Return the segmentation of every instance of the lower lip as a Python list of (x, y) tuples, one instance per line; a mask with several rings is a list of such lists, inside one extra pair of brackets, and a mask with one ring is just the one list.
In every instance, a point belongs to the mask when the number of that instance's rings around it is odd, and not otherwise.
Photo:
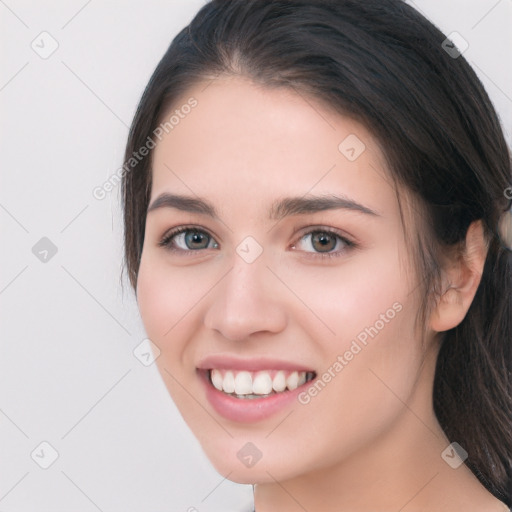
[(226, 394), (216, 389), (210, 381), (208, 372), (203, 370), (198, 370), (200, 376), (205, 386), (207, 400), (218, 414), (227, 419), (239, 423), (252, 423), (264, 420), (281, 411), (293, 402), (297, 400), (298, 395), (306, 388), (311, 385), (311, 381), (304, 384), (292, 391), (288, 391), (277, 393), (265, 398), (251, 399), (239, 399)]

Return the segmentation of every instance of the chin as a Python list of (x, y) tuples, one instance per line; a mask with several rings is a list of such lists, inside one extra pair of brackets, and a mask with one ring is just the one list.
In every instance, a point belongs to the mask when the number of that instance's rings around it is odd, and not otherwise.
[(285, 455), (278, 452), (277, 446), (262, 447), (263, 452), (267, 451), (269, 455), (262, 454), (250, 441), (240, 440), (240, 438), (230, 439), (223, 443), (216, 439), (209, 438), (206, 445), (202, 447), (203, 451), (216, 471), (224, 477), (233, 482), (241, 484), (254, 484), (271, 483), (296, 477), (302, 473), (304, 468), (299, 459), (287, 460)]

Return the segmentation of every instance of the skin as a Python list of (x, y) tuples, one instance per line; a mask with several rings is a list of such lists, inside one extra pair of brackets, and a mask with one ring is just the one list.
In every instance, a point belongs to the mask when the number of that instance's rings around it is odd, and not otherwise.
[[(153, 156), (153, 179), (150, 203), (163, 192), (199, 196), (213, 203), (221, 220), (164, 207), (149, 213), (137, 286), (137, 299), (147, 335), (160, 349), (157, 366), (176, 405), (216, 469), (232, 481), (254, 484), (256, 511), (384, 512), (389, 511), (507, 511), (477, 480), (464, 464), (453, 470), (440, 455), (450, 443), (439, 426), (432, 408), (432, 385), (438, 348), (436, 333), (457, 325), (464, 318), (478, 285), (486, 253), (480, 224), (470, 226), (467, 257), (447, 263), (444, 281), (446, 291), (429, 321), (425, 345), (413, 328), (420, 304), (419, 283), (404, 236), (396, 197), (378, 144), (361, 124), (333, 113), (317, 102), (286, 89), (267, 89), (241, 77), (223, 77), (191, 87), (175, 105), (180, 105), (193, 95), (199, 105), (157, 144)], [(212, 409), (195, 369), (200, 360), (208, 354), (232, 354), (246, 358), (266, 356), (306, 365), (321, 375), (349, 348), (352, 340), (366, 327), (374, 324), (396, 302), (402, 309), (306, 406), (297, 402), (265, 420), (248, 425), (226, 420)], [(290, 216), (277, 222), (266, 215), (272, 202), (281, 197), (332, 194), (344, 195), (378, 212), (378, 217), (344, 209)], [(157, 244), (171, 228), (190, 224), (209, 233), (218, 247), (178, 253)], [(321, 245), (312, 243), (312, 228), (331, 228), (359, 244), (356, 249), (345, 248), (341, 241), (327, 249), (340, 257), (320, 259)], [(367, 148), (355, 161), (349, 161), (337, 148), (349, 134), (356, 134)], [(252, 236), (264, 251), (253, 263), (247, 263), (235, 251), (245, 236)], [(236, 454), (250, 440), (263, 454), (257, 465), (247, 469)], [(174, 243), (185, 249), (183, 235)]]

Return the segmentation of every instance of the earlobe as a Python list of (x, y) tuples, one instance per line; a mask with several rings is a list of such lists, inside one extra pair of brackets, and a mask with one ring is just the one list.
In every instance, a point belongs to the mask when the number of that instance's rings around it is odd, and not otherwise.
[(449, 261), (443, 270), (445, 286), (430, 319), (430, 328), (436, 332), (442, 332), (453, 328), (460, 324), (466, 315), (473, 300), (480, 283), (487, 254), (488, 246), (481, 219), (474, 222), (469, 226), (463, 251), (456, 258)]

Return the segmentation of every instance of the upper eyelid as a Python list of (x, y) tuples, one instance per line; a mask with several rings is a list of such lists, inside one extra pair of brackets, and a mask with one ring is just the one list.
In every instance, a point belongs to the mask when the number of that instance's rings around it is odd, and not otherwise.
[(324, 232), (331, 233), (337, 236), (350, 242), (355, 244), (356, 242), (355, 238), (350, 235), (339, 228), (335, 228), (326, 226), (318, 225), (312, 225), (300, 229), (300, 235), (296, 235), (298, 236), (297, 240), (300, 240), (303, 236), (317, 232)]

